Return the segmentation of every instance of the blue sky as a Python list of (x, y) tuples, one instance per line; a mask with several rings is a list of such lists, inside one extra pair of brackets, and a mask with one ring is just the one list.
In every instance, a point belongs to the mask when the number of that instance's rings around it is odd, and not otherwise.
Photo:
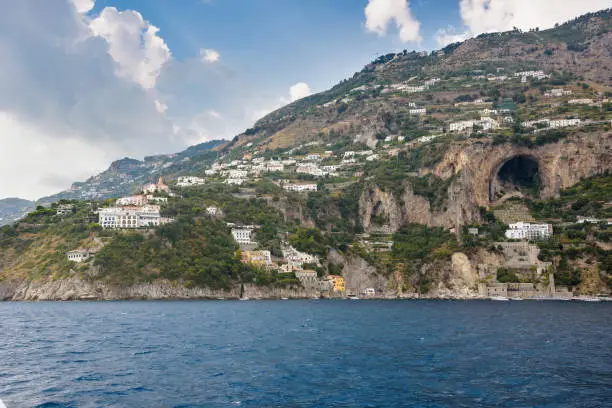
[(93, 14), (109, 6), (124, 10), (137, 10), (152, 24), (160, 28), (159, 36), (163, 37), (177, 59), (185, 59), (198, 55), (199, 48), (212, 48), (220, 52), (224, 64), (240, 72), (240, 77), (251, 78), (264, 86), (279, 89), (304, 80), (315, 90), (326, 89), (361, 68), (378, 54), (407, 49), (432, 49), (438, 47), (434, 38), (437, 29), (452, 26), (461, 26), (457, 0), (423, 0), (410, 2), (415, 17), (421, 21), (423, 41), (419, 43), (403, 43), (393, 34), (396, 30), (390, 26), (389, 35), (380, 36), (365, 29), (364, 9), (368, 0), (301, 0), (297, 1), (277, 0), (159, 0), (155, 1), (137, 0), (98, 0)]
[(588, 12), (610, 7), (610, 0), (141, 0), (0, 0), (0, 174), (0, 198), (18, 196), (32, 199), (68, 188), (73, 181), (83, 180), (107, 168), (110, 162), (126, 156), (142, 159), (145, 155), (171, 153), (207, 140), (233, 137), (273, 110), (302, 97), (323, 90), (352, 75), (378, 55), (404, 50), (429, 50), (485, 32), (534, 27), (546, 28)]

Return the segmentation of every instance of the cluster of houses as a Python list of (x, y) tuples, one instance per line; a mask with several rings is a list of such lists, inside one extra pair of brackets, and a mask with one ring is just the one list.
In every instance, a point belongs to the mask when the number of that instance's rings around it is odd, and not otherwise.
[(157, 183), (152, 183), (145, 185), (142, 189), (142, 194), (124, 197), (117, 199), (114, 206), (102, 208), (98, 209), (98, 223), (105, 229), (124, 229), (145, 228), (158, 226), (172, 221), (172, 219), (160, 216), (160, 206), (151, 202), (163, 202), (167, 201), (167, 197), (155, 195), (158, 193), (164, 193), (171, 196), (170, 188), (164, 183), (162, 178), (160, 177)]

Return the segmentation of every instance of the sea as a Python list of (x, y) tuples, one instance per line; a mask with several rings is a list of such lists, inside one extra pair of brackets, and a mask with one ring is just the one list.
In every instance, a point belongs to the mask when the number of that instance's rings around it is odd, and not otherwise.
[(27, 302), (0, 302), (0, 399), (7, 408), (28, 407), (397, 407), (612, 407), (612, 302), (542, 301), (338, 300), (218, 301)]

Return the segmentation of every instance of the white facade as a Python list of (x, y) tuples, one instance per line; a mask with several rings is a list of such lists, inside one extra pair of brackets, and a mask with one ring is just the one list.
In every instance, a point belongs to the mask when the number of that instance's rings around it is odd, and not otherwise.
[(271, 172), (280, 172), (284, 171), (284, 164), (281, 162), (273, 161), (271, 161), (266, 164), (266, 171)]
[(448, 129), (452, 132), (460, 132), (469, 129), (473, 128), (475, 121), (471, 120), (467, 120), (465, 121), (455, 122), (450, 124)]
[(316, 161), (321, 160), (321, 155), (319, 154), (310, 154), (306, 156), (305, 159), (308, 160)]
[(298, 265), (301, 267), (302, 264), (319, 264), (319, 259), (315, 256), (307, 253), (301, 252), (291, 246), (282, 248), (283, 256), (286, 262), (290, 263), (288, 264)]
[(593, 99), (583, 98), (581, 99), (572, 99), (568, 101), (568, 104), (591, 104), (594, 102)]
[(229, 170), (227, 174), (229, 178), (238, 179), (242, 178), (246, 178), (248, 173), (246, 170)]
[(207, 213), (211, 216), (216, 216), (219, 212), (220, 214), (220, 210), (218, 207), (214, 206), (210, 206), (206, 208)]
[(226, 179), (225, 183), (231, 185), (242, 185), (245, 181), (244, 179), (240, 178), (230, 178)]
[(153, 205), (147, 205), (140, 207), (114, 207), (102, 208), (98, 210), (99, 219), (99, 223), (104, 229), (111, 228), (119, 228), (124, 229), (145, 227), (158, 226), (161, 222), (160, 210), (159, 206)]
[(551, 224), (537, 224), (521, 222), (509, 225), (509, 229), (505, 231), (505, 236), (510, 239), (529, 240), (536, 240), (547, 239), (552, 235), (553, 231)]
[(576, 126), (580, 124), (582, 120), (578, 119), (556, 119), (554, 120), (550, 120), (549, 125), (550, 128), (558, 128), (572, 126)]
[(416, 108), (412, 109), (409, 109), (409, 113), (412, 115), (425, 115), (427, 111), (426, 112), (426, 108)]
[(438, 137), (440, 136), (438, 135), (429, 135), (427, 136), (422, 136), (417, 139), (417, 142), (420, 143), (424, 143), (429, 142), (433, 140)]
[(325, 172), (316, 165), (311, 163), (305, 163), (301, 164), (298, 164), (296, 171), (297, 173), (313, 175), (314, 176), (324, 176)]
[(119, 206), (142, 206), (146, 204), (147, 204), (147, 198), (143, 195), (135, 195), (133, 196), (123, 197), (116, 200), (116, 205)]
[(251, 240), (251, 238), (253, 230), (249, 228), (233, 228), (231, 231), (232, 235), (237, 243), (240, 244), (251, 244), (256, 243)]
[(186, 187), (200, 185), (202, 185), (206, 182), (203, 178), (191, 176), (185, 176), (183, 177), (179, 177), (178, 180), (177, 185), (181, 187)]
[(78, 249), (80, 250), (76, 250), (70, 251), (66, 253), (67, 257), (68, 260), (79, 263), (86, 261), (89, 257), (90, 256), (89, 251), (88, 251), (84, 249)]
[(299, 192), (310, 191), (317, 191), (317, 184), (313, 183), (286, 183), (282, 186), (284, 190), (289, 191)]

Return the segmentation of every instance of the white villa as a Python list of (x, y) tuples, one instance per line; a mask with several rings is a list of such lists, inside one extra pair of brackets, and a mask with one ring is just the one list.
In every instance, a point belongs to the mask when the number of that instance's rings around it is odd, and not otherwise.
[(547, 239), (553, 234), (552, 224), (537, 224), (522, 222), (518, 222), (513, 224), (509, 224), (509, 229), (505, 231), (505, 236), (510, 239), (529, 240), (538, 240)]
[(73, 250), (66, 253), (67, 257), (67, 259), (74, 262), (79, 263), (83, 262), (89, 259), (90, 255), (89, 251), (85, 249), (76, 249), (78, 250)]
[(177, 185), (181, 187), (186, 187), (200, 185), (202, 185), (206, 182), (203, 178), (191, 176), (185, 176), (183, 177), (179, 177), (178, 180)]
[(244, 228), (232, 228), (231, 233), (237, 243), (246, 245), (255, 243), (251, 238), (254, 229), (250, 228), (242, 227)]
[(280, 172), (284, 171), (284, 165), (282, 162), (276, 161), (269, 161), (266, 165), (266, 171), (269, 172)]
[(427, 113), (426, 108), (412, 108), (414, 109), (409, 109), (409, 113), (412, 115), (424, 115)]
[(310, 191), (317, 191), (317, 184), (315, 183), (283, 183), (282, 188), (287, 191), (301, 192)]
[(137, 206), (129, 207), (112, 207), (102, 208), (98, 210), (99, 219), (99, 223), (104, 229), (113, 228), (135, 228), (157, 226), (162, 223), (162, 219), (160, 215), (160, 207), (156, 205), (146, 205), (138, 207)]
[(147, 197), (143, 195), (132, 195), (134, 196), (123, 197), (116, 200), (116, 205), (119, 206), (142, 206), (146, 204), (147, 204)]

